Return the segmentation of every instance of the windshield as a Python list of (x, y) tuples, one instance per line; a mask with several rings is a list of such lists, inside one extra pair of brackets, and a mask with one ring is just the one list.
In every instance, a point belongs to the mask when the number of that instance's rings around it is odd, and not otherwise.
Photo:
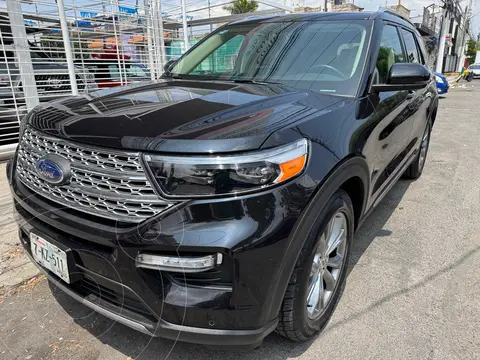
[(136, 78), (134, 77), (143, 78), (149, 78), (150, 74), (148, 70), (144, 65), (140, 64), (132, 64), (126, 69), (127, 71), (127, 77), (129, 77)]
[(28, 42), (30, 49), (30, 54), (31, 58), (38, 59), (50, 59), (50, 57), (44, 52), (32, 43), (30, 42)]
[(366, 49), (368, 44), (370, 23), (363, 21), (291, 21), (289, 22), (274, 22), (234, 24), (221, 28), (195, 47), (175, 64), (168, 75), (189, 79), (210, 80), (245, 81), (279, 83), (296, 88), (352, 96), (356, 93), (364, 65)]
[(474, 70), (472, 69), (480, 69), (480, 65), (472, 65), (471, 64), (470, 69)]

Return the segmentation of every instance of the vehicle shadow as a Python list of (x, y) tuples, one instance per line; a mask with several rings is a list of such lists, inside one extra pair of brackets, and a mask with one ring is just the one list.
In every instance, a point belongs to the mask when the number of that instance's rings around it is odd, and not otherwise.
[(351, 251), (350, 259), (347, 271), (347, 277), (351, 271), (361, 258), (363, 254), (374, 240), (377, 238), (387, 237), (392, 234), (391, 230), (384, 229), (385, 224), (397, 208), (403, 197), (410, 185), (412, 181), (404, 180), (399, 180), (394, 186), (385, 196), (368, 217), (356, 232)]
[[(296, 358), (305, 352), (315, 340), (299, 343), (289, 341), (279, 336), (274, 333), (266, 337), (261, 347), (245, 353), (239, 352), (228, 352), (212, 350), (200, 345), (179, 342), (158, 338), (152, 338), (117, 323), (99, 314), (80, 304), (50, 284), (53, 295), (65, 311), (73, 318), (75, 322), (103, 343), (113, 348), (132, 359), (199, 359), (218, 360), (227, 358), (231, 360), (240, 359), (281, 359)], [(347, 272), (347, 275), (359, 261), (366, 250), (375, 239), (391, 235), (391, 231), (383, 229), (384, 225), (397, 207), (411, 183), (407, 181), (399, 181), (366, 220), (356, 235)], [(329, 331), (329, 325), (324, 331)]]

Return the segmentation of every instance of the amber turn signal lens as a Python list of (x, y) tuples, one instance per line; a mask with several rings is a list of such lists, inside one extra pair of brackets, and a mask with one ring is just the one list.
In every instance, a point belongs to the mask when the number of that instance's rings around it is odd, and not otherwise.
[(305, 137), (294, 142), (266, 149), (235, 154), (219, 154), (211, 156), (170, 156), (154, 154), (145, 154), (144, 158), (150, 169), (162, 192), (171, 196), (182, 197), (219, 196), (233, 193), (238, 194), (261, 189), (277, 184), (285, 182), (301, 173), (305, 167), (308, 154), (309, 142)]
[(306, 154), (291, 160), (284, 163), (279, 164), (281, 171), (281, 173), (274, 182), (279, 183), (289, 179), (300, 173), (303, 169), (305, 165), (306, 161)]

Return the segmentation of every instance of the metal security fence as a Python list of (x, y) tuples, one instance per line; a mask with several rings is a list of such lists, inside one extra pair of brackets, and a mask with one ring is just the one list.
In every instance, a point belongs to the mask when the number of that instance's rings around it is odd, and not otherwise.
[[(18, 141), (19, 123), (24, 115), (37, 104), (79, 93), (157, 79), (162, 75), (164, 64), (169, 60), (177, 58), (211, 31), (227, 22), (246, 17), (252, 14), (227, 15), (223, 7), (228, 1), (220, 1), (212, 5), (210, 0), (149, 0), (23, 0), (5, 0), (6, 9), (0, 9), (0, 157), (6, 157), (13, 152)], [(236, 43), (224, 49), (225, 57), (210, 59), (201, 66), (226, 68), (235, 61), (234, 56)], [(260, 15), (284, 13), (282, 9), (271, 7), (254, 13)]]

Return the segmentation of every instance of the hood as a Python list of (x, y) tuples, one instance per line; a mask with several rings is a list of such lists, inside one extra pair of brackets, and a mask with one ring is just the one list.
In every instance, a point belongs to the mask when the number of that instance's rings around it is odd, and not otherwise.
[(228, 82), (207, 82), (170, 80), (163, 80), (158, 82), (120, 87), (55, 101), (35, 108), (28, 117), (29, 124), (37, 129), (49, 134), (78, 142), (99, 146), (141, 151), (186, 153), (227, 152), (258, 149), (270, 134), (294, 122), (320, 115), (353, 99), (267, 84), (239, 84)]

